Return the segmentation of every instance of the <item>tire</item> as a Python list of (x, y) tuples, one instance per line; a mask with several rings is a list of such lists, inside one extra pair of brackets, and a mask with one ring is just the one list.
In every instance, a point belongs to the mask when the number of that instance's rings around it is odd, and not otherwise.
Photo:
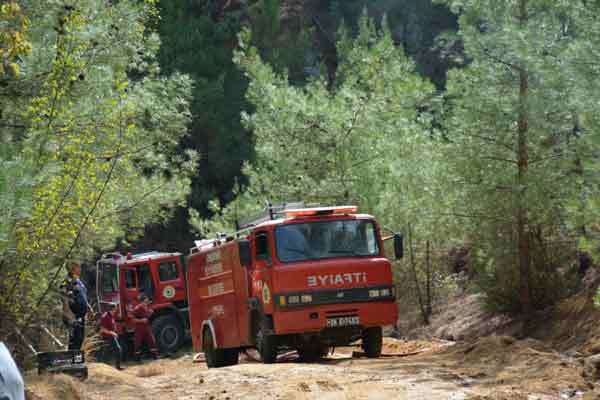
[(212, 335), (209, 329), (205, 329), (203, 333), (202, 347), (205, 357), (206, 363), (208, 368), (215, 368), (223, 366), (223, 360), (222, 353), (217, 351), (214, 345)]
[(328, 353), (329, 349), (328, 347), (317, 342), (312, 342), (307, 344), (303, 347), (297, 349), (299, 356), (301, 361), (306, 362), (315, 362), (326, 356)]
[(203, 350), (206, 362), (208, 368), (218, 368), (237, 364), (239, 359), (239, 351), (237, 348), (227, 349), (219, 349), (215, 348), (212, 335), (210, 329), (205, 329), (203, 333)]
[(277, 356), (277, 343), (275, 335), (263, 335), (263, 331), (264, 330), (260, 329), (257, 335), (257, 339), (256, 341), (257, 345), (257, 349), (260, 354), (262, 362), (265, 364), (271, 364), (276, 362)]
[(239, 351), (236, 347), (231, 349), (226, 349), (222, 350), (223, 354), (224, 366), (228, 366), (237, 365), (239, 361)]
[(377, 358), (381, 355), (382, 347), (382, 327), (372, 327), (366, 328), (363, 332), (362, 343), (362, 347), (365, 353), (368, 358)]
[(161, 353), (174, 353), (182, 346), (184, 337), (184, 332), (182, 324), (176, 316), (171, 314), (172, 315), (164, 315), (158, 317), (152, 321), (152, 327), (156, 340), (158, 346)]

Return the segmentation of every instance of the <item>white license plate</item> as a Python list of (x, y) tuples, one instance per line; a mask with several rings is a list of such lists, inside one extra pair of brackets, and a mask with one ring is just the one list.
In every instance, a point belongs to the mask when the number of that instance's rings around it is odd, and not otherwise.
[(342, 317), (328, 318), (327, 321), (327, 327), (343, 327), (348, 326), (359, 325), (360, 321), (359, 316), (352, 316), (348, 317)]

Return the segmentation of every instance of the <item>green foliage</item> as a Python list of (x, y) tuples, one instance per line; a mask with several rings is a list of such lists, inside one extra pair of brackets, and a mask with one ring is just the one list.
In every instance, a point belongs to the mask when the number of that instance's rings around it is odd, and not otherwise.
[[(29, 35), (33, 49), (30, 55), (23, 57), (26, 72), (21, 79), (9, 82), (1, 97), (2, 121), (7, 127), (0, 138), (2, 142), (1, 162), (3, 166), (0, 182), (0, 202), (9, 205), (7, 212), (2, 208), (0, 260), (0, 319), (21, 322), (29, 315), (38, 296), (45, 290), (54, 271), (68, 258), (84, 259), (100, 250), (112, 248), (117, 239), (135, 237), (146, 224), (165, 220), (174, 206), (181, 205), (189, 189), (189, 176), (195, 168), (196, 157), (193, 152), (177, 154), (177, 146), (186, 133), (189, 120), (190, 78), (180, 74), (161, 76), (155, 56), (160, 44), (157, 35), (146, 27), (156, 16), (153, 2), (123, 1), (113, 4), (97, 0), (85, 0), (67, 8), (59, 1), (22, 1), (24, 13), (31, 16)], [(44, 302), (44, 307), (50, 307), (52, 302)]]
[[(532, 266), (529, 279), (532, 305), (534, 309), (541, 310), (553, 304), (558, 300), (573, 293), (578, 287), (579, 279), (577, 267), (571, 267), (574, 243), (550, 242), (547, 237), (543, 237), (543, 242), (539, 242), (540, 237), (532, 237)], [(503, 257), (496, 254), (487, 255), (479, 248), (473, 264), (477, 277), (475, 284), (486, 296), (486, 304), (492, 311), (517, 313), (522, 310), (519, 289), (519, 276), (513, 265), (500, 263), (505, 262)], [(497, 246), (501, 248), (509, 247), (509, 244), (499, 241)]]
[[(17, 61), (20, 56), (29, 54), (31, 51), (31, 44), (27, 39), (26, 35), (30, 22), (28, 18), (22, 13), (21, 8), (17, 2), (12, 0), (4, 1), (0, 7), (0, 59), (3, 61), (0, 64), (0, 79), (4, 78), (7, 73), (16, 79), (20, 74), (20, 67)], [(8, 71), (5, 70), (8, 66)]]
[(599, 54), (600, 38), (600, 27), (597, 18), (600, 7), (596, 2), (577, 2), (571, 7), (567, 8), (569, 19), (565, 24), (565, 28), (573, 38), (564, 56), (569, 61), (566, 66), (572, 78), (569, 82), (573, 93), (565, 99), (569, 107), (578, 111), (574, 132), (579, 140), (574, 142), (576, 158), (576, 170), (579, 175), (578, 180), (581, 190), (566, 206), (569, 212), (569, 221), (571, 229), (577, 229), (580, 234), (580, 248), (590, 253), (597, 259), (600, 255), (599, 239), (600, 235), (600, 158), (598, 152), (600, 145), (600, 124), (598, 100), (599, 86), (596, 61)]
[(263, 60), (271, 65), (278, 72), (287, 71), (288, 77), (293, 83), (298, 84), (303, 82), (306, 74), (304, 70), (306, 62), (305, 57), (311, 47), (311, 39), (314, 31), (308, 26), (312, 25), (306, 16), (295, 14), (293, 10), (288, 10), (283, 17), (282, 0), (261, 0), (249, 9), (252, 33), (252, 44), (257, 47)]
[[(584, 54), (575, 50), (581, 40), (586, 42), (591, 38), (582, 34), (572, 34), (565, 29), (568, 19), (576, 15), (581, 4), (561, 2), (554, 3), (533, 1), (445, 1), (460, 14), (460, 35), (463, 40), (467, 58), (472, 60), (468, 67), (450, 72), (445, 97), (450, 107), (445, 122), (449, 143), (446, 152), (457, 200), (454, 209), (456, 213), (466, 217), (464, 223), (466, 234), (481, 258), (481, 268), (487, 281), (485, 286), (491, 302), (513, 310), (521, 310), (523, 280), (529, 281), (529, 293), (534, 307), (541, 308), (559, 298), (561, 293), (557, 268), (565, 266), (565, 255), (572, 254), (576, 232), (570, 221), (572, 215), (568, 205), (578, 198), (583, 188), (578, 165), (578, 149), (581, 143), (577, 134), (582, 108), (577, 104), (584, 99), (571, 84), (581, 78), (568, 67)], [(529, 252), (529, 276), (517, 270), (522, 252)], [(524, 236), (518, 233), (518, 225), (526, 220)]]
[[(255, 32), (254, 43), (269, 62), (274, 62), (278, 71), (288, 70), (297, 82), (304, 79), (304, 53), (309, 44), (309, 30), (305, 29), (305, 23), (300, 16), (286, 14), (283, 21), (281, 0), (262, 0), (228, 8), (222, 4), (187, 0), (178, 2), (160, 1), (161, 18), (159, 29), (163, 44), (159, 53), (159, 60), (163, 71), (168, 73), (179, 71), (188, 74), (194, 79), (193, 98), (190, 109), (192, 116), (189, 137), (182, 141), (179, 147), (192, 149), (202, 154), (197, 173), (192, 178), (192, 191), (186, 204), (199, 212), (200, 218), (205, 218), (214, 212), (213, 199), (217, 199), (218, 204), (224, 205), (235, 196), (240, 186), (247, 182), (241, 171), (244, 162), (255, 158), (252, 134), (240, 122), (240, 113), (252, 107), (245, 99), (247, 80), (231, 59), (237, 42), (236, 35), (244, 24), (252, 26)], [(165, 229), (160, 229), (162, 236), (177, 237), (181, 246), (190, 239), (183, 227), (187, 226), (186, 213), (177, 213), (176, 219)], [(155, 242), (163, 239), (155, 238)]]
[[(379, 16), (387, 12), (394, 23), (394, 39), (398, 45), (400, 39), (410, 53), (428, 54), (429, 44), (439, 29), (453, 29), (456, 19), (446, 8), (412, 0), (399, 2), (354, 0), (339, 2), (292, 2), (277, 0), (255, 0), (248, 2), (165, 1), (159, 2), (161, 13), (159, 30), (163, 45), (158, 56), (164, 72), (180, 71), (190, 75), (195, 81), (191, 108), (193, 121), (190, 136), (182, 142), (181, 147), (194, 149), (202, 155), (197, 173), (193, 178), (192, 190), (187, 204), (198, 211), (201, 219), (211, 216), (214, 208), (208, 203), (217, 198), (217, 208), (224, 207), (237, 195), (237, 186), (246, 187), (247, 180), (242, 170), (244, 161), (254, 161), (254, 141), (252, 133), (242, 126), (239, 116), (242, 111), (252, 111), (252, 105), (244, 99), (248, 81), (232, 62), (232, 52), (237, 43), (236, 35), (242, 26), (250, 27), (253, 33), (251, 43), (258, 51), (263, 61), (271, 66), (277, 74), (287, 74), (290, 84), (297, 86), (304, 85), (309, 77), (326, 68), (333, 78), (338, 62), (335, 46), (335, 33), (342, 19), (347, 20), (353, 33), (364, 6), (368, 5), (372, 13)], [(149, 241), (162, 245), (188, 246), (189, 238), (185, 233), (187, 212), (179, 211), (167, 227), (154, 227), (148, 236)], [(434, 54), (417, 58), (417, 69), (435, 78), (436, 85), (445, 78), (445, 68)], [(410, 36), (402, 36), (400, 32), (409, 32)], [(177, 238), (165, 242), (164, 237)]]
[[(401, 173), (403, 157), (416, 156), (412, 151), (426, 149), (424, 128), (427, 124), (416, 111), (433, 91), (432, 86), (413, 72), (414, 66), (401, 50), (395, 47), (385, 23), (380, 30), (364, 14), (360, 24), (360, 33), (355, 40), (341, 31), (338, 46), (340, 64), (336, 82), (330, 89), (324, 78), (315, 79), (301, 87), (291, 85), (286, 75), (275, 72), (273, 68), (263, 62), (256, 48), (250, 46), (250, 31), (243, 31), (240, 37), (240, 49), (235, 58), (250, 80), (247, 97), (256, 109), (253, 114), (243, 114), (243, 122), (255, 134), (257, 161), (246, 169), (250, 188), (222, 211), (219, 226), (231, 225), (241, 209), (262, 208), (266, 199), (277, 202), (301, 199), (308, 202), (331, 203), (357, 203), (366, 211), (384, 215), (391, 177)], [(409, 171), (416, 171), (421, 166), (413, 165)]]

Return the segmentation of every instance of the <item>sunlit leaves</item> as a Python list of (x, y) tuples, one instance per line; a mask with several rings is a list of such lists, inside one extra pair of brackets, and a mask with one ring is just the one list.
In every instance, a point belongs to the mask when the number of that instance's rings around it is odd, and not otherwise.
[(21, 8), (17, 2), (13, 0), (3, 1), (0, 7), (0, 79), (4, 78), (7, 74), (12, 77), (19, 77), (21, 68), (18, 63), (18, 57), (22, 55), (26, 55), (30, 53), (32, 48), (30, 42), (26, 36), (30, 23), (29, 18), (22, 12)]
[(2, 130), (0, 160), (3, 170), (0, 176), (0, 204), (11, 204), (8, 212), (0, 214), (0, 263), (10, 262), (11, 268), (0, 269), (0, 316), (17, 316), (14, 302), (17, 298), (23, 307), (45, 288), (49, 274), (68, 257), (84, 259), (103, 249), (113, 248), (117, 239), (127, 240), (135, 237), (146, 224), (164, 220), (175, 206), (180, 206), (189, 190), (190, 176), (196, 168), (197, 156), (192, 152), (177, 153), (178, 144), (187, 131), (190, 118), (189, 108), (191, 80), (185, 75), (160, 76), (155, 57), (159, 45), (156, 34), (148, 30), (147, 25), (155, 13), (154, 2), (120, 1), (113, 4), (97, 0), (83, 0), (70, 7), (51, 1), (32, 0), (22, 2), (24, 12), (32, 12), (32, 23), (28, 33), (34, 49), (25, 59), (28, 71), (20, 80), (11, 83), (11, 97), (2, 94), (2, 119), (11, 128)]

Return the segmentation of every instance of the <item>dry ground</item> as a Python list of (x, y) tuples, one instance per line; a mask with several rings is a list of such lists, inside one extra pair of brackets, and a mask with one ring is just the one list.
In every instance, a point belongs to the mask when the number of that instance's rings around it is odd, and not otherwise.
[[(71, 381), (53, 398), (41, 382), (31, 381), (29, 387), (33, 393), (45, 388), (44, 399), (123, 399), (182, 399), (232, 400), (277, 399), (283, 400), (302, 399), (344, 399), (447, 400), (543, 400), (571, 398), (575, 399), (592, 398), (592, 386), (581, 378), (581, 364), (548, 349), (540, 343), (532, 340), (518, 341), (511, 337), (489, 337), (467, 344), (454, 345), (448, 342), (436, 341), (404, 341), (386, 338), (384, 349), (386, 356), (375, 360), (365, 358), (354, 348), (341, 348), (318, 364), (299, 363), (292, 355), (276, 364), (264, 365), (242, 356), (240, 365), (218, 369), (207, 369), (204, 363), (194, 363), (191, 353), (175, 359), (152, 361), (138, 365), (131, 365), (124, 371), (118, 371), (109, 366), (98, 363), (90, 364), (90, 378), (74, 389)], [(65, 395), (68, 390), (78, 390), (73, 396)]]
[[(329, 399), (460, 400), (501, 400), (600, 399), (600, 361), (590, 375), (588, 362), (584, 374), (584, 361), (600, 356), (600, 309), (593, 305), (592, 296), (595, 291), (591, 290), (565, 300), (538, 316), (532, 324), (532, 338), (517, 339), (520, 323), (505, 316), (491, 315), (485, 311), (478, 296), (463, 296), (447, 304), (444, 311), (436, 315), (430, 327), (405, 336), (427, 338), (419, 340), (401, 340), (386, 338), (384, 344), (384, 357), (374, 360), (362, 357), (358, 348), (341, 348), (321, 362), (313, 364), (300, 363), (292, 353), (276, 364), (264, 365), (244, 356), (238, 366), (208, 370), (203, 362), (194, 363), (192, 353), (175, 358), (128, 365), (126, 371), (118, 371), (102, 363), (90, 363), (90, 378), (83, 383), (64, 377), (27, 379), (31, 399), (57, 400), (146, 399), (256, 400)], [(436, 336), (463, 340), (456, 343), (433, 339)]]

